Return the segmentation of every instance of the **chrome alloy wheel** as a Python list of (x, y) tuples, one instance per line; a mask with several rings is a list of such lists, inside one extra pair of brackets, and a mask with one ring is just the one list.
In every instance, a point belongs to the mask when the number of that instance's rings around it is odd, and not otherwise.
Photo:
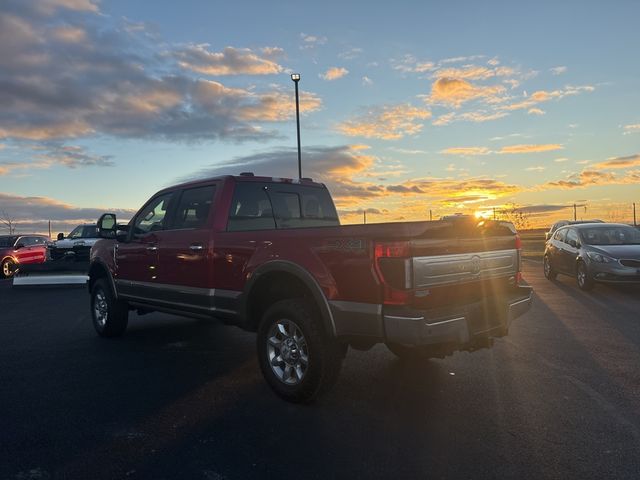
[(550, 276), (551, 271), (551, 267), (550, 262), (547, 256), (546, 255), (543, 259), (543, 263), (544, 273), (547, 278)]
[(2, 263), (2, 272), (5, 278), (7, 278), (12, 275), (11, 262), (7, 261), (6, 261)]
[(94, 300), (94, 315), (97, 323), (100, 327), (104, 327), (107, 321), (108, 317), (108, 306), (105, 294), (103, 290), (97, 290)]
[(586, 269), (582, 264), (580, 264), (577, 269), (577, 279), (578, 285), (582, 288), (585, 286), (587, 278), (587, 274)]
[(276, 321), (270, 328), (267, 338), (267, 352), (270, 366), (273, 372), (280, 381), (288, 385), (298, 385), (303, 379), (307, 371), (309, 362), (308, 351), (306, 340), (300, 328), (290, 320), (284, 319)]

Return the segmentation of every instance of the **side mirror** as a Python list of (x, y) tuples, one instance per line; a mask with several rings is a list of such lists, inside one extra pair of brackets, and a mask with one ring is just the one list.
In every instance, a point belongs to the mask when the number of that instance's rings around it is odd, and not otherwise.
[(116, 215), (112, 213), (104, 213), (99, 219), (97, 223), (98, 234), (100, 238), (107, 238), (111, 239), (116, 238), (117, 223), (116, 222)]
[(64, 238), (64, 233), (58, 233), (57, 238), (57, 240), (63, 240)]

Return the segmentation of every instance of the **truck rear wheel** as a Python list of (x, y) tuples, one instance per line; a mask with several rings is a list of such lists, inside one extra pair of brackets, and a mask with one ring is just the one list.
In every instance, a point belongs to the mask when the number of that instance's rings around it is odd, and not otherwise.
[(303, 299), (287, 299), (275, 303), (266, 311), (258, 328), (257, 347), (260, 366), (266, 381), (275, 392), (285, 400), (296, 403), (309, 403), (334, 385), (338, 377), (347, 346), (341, 344), (334, 338), (325, 332), (319, 319), (307, 301)]
[(115, 337), (123, 335), (128, 325), (128, 307), (126, 303), (121, 300), (116, 299), (106, 279), (102, 278), (96, 281), (91, 291), (91, 311), (94, 328), (98, 334), (103, 337)]

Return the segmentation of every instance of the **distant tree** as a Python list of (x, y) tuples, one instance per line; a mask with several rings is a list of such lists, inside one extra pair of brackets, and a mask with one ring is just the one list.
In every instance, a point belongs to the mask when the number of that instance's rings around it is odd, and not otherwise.
[(8, 229), (9, 236), (15, 233), (16, 226), (15, 221), (15, 217), (13, 217), (8, 213), (4, 210), (0, 210), (0, 225), (4, 228)]
[(504, 209), (500, 210), (500, 216), (513, 223), (515, 227), (519, 230), (525, 230), (530, 228), (530, 213), (525, 211), (512, 203), (507, 205)]

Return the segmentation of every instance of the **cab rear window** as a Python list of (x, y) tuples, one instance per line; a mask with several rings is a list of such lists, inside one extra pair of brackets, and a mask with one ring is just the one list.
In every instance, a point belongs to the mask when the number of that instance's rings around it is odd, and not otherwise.
[(323, 188), (291, 184), (267, 184), (248, 182), (236, 185), (227, 228), (229, 231), (252, 230), (302, 228), (329, 226), (339, 226), (338, 216), (328, 191)]

